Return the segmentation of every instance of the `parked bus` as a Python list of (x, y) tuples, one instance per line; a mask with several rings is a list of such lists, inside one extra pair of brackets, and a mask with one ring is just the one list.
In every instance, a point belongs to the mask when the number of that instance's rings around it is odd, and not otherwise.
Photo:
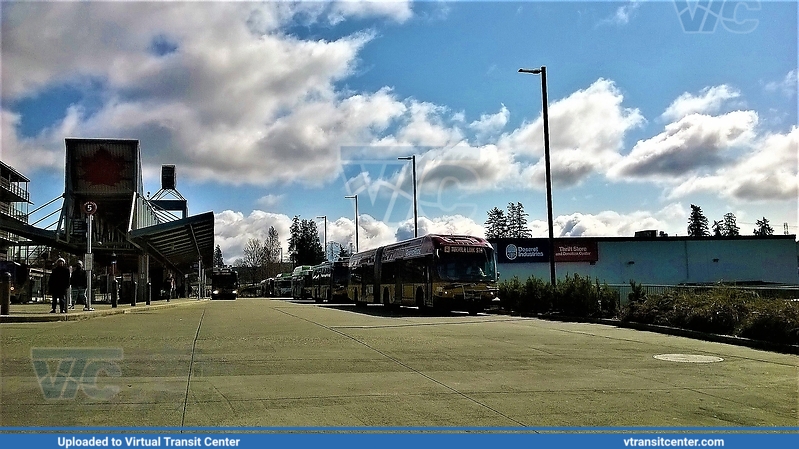
[(239, 286), (238, 279), (238, 273), (231, 268), (227, 267), (221, 268), (213, 268), (211, 275), (211, 300), (224, 299), (228, 299), (233, 300), (237, 299)]
[(359, 306), (364, 306), (368, 303), (379, 303), (388, 307), (405, 306), (415, 306), (422, 310), (430, 308), (445, 310), (460, 310), (475, 314), (484, 310), (490, 303), (497, 301), (497, 284), (496, 255), (492, 245), (482, 238), (459, 235), (429, 235), (358, 253), (350, 257), (349, 266), (350, 270), (349, 297)]
[(280, 273), (274, 278), (274, 282), (273, 295), (276, 297), (287, 297), (291, 296), (292, 292), (292, 273)]
[(312, 281), (312, 266), (306, 265), (295, 267), (295, 268), (292, 274), (291, 281), (291, 297), (296, 300), (303, 299), (310, 299), (312, 296), (312, 290), (313, 286)]
[(325, 301), (329, 303), (334, 302), (346, 302), (348, 298), (347, 289), (349, 277), (348, 259), (331, 262), (327, 261), (313, 267), (312, 277), (313, 281), (313, 298), (318, 303)]
[(260, 289), (260, 297), (275, 297), (275, 278), (269, 278), (264, 280), (259, 283)]

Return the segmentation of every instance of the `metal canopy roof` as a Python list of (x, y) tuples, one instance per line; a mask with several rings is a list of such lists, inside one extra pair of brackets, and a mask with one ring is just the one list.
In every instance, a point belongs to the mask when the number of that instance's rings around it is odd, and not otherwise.
[(184, 273), (190, 271), (193, 264), (201, 259), (204, 266), (208, 267), (212, 265), (214, 246), (214, 216), (212, 211), (203, 214), (130, 231), (129, 236), (134, 243), (141, 246), (164, 263)]

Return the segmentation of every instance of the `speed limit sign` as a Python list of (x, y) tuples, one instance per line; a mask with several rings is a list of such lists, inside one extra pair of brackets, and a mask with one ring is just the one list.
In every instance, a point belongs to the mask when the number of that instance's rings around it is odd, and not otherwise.
[(96, 212), (97, 208), (97, 207), (96, 203), (92, 202), (87, 202), (83, 204), (83, 210), (86, 214), (91, 216), (92, 215)]

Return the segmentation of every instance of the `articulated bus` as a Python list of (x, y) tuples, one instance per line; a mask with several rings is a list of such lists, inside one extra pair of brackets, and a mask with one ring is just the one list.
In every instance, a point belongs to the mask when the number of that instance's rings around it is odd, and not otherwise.
[(313, 283), (312, 285), (312, 266), (304, 265), (295, 267), (291, 277), (291, 297), (296, 300), (301, 299), (310, 299), (312, 296)]
[(347, 302), (348, 298), (347, 288), (349, 279), (349, 273), (348, 260), (339, 260), (335, 261), (326, 261), (313, 267), (312, 277), (313, 281), (313, 299), (318, 303), (325, 301), (329, 303), (334, 302)]
[(358, 253), (350, 257), (349, 265), (350, 271), (349, 297), (359, 306), (364, 306), (368, 303), (380, 303), (388, 307), (407, 306), (417, 306), (421, 311), (429, 308), (466, 311), (473, 315), (482, 311), (491, 303), (497, 300), (497, 267), (495, 250), (484, 238), (459, 235), (429, 235)]

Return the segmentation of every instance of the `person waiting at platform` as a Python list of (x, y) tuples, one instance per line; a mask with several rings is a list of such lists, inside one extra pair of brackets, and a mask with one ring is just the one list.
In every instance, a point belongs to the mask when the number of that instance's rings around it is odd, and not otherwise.
[(70, 278), (71, 296), (71, 300), (70, 309), (74, 309), (76, 303), (86, 305), (86, 291), (88, 283), (87, 280), (87, 274), (83, 267), (82, 261), (78, 261), (74, 267)]
[(59, 257), (50, 275), (48, 285), (52, 299), (52, 309), (50, 313), (56, 313), (57, 304), (60, 308), (60, 313), (67, 313), (66, 295), (70, 284), (70, 272), (66, 265), (64, 258)]

